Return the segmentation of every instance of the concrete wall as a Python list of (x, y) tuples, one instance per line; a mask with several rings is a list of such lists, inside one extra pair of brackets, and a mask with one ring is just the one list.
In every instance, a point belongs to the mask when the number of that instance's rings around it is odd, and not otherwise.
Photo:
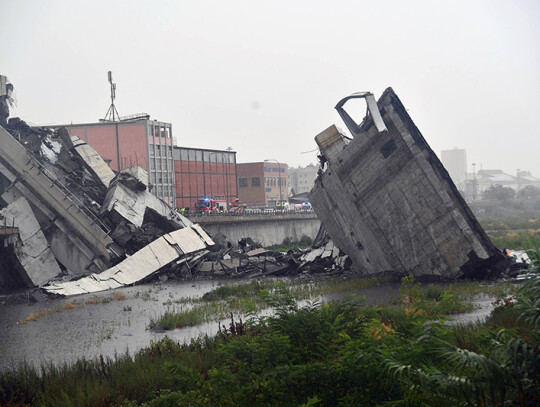
[(241, 238), (249, 237), (265, 246), (269, 246), (282, 243), (285, 238), (290, 238), (294, 241), (300, 240), (304, 235), (314, 239), (320, 227), (320, 220), (313, 214), (300, 214), (298, 215), (268, 216), (259, 216), (191, 218), (195, 223), (199, 223), (213, 236), (219, 232), (225, 235), (230, 242), (235, 246)]

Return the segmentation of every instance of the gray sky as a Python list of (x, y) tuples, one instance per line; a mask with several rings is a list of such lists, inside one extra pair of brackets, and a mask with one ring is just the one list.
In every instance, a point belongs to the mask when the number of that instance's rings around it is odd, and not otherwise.
[[(14, 114), (33, 124), (92, 122), (104, 117), (111, 102), (107, 71), (112, 70), (117, 87), (116, 107), (121, 115), (147, 111), (153, 119), (170, 122), (179, 145), (215, 149), (234, 148), (239, 163), (275, 159), (293, 166), (316, 163), (315, 149), (314, 136), (332, 124), (346, 128), (333, 108), (339, 99), (356, 91), (372, 91), (378, 99), (385, 87), (393, 87), (434, 152), (455, 147), (466, 148), (470, 172), (474, 162), (485, 169), (499, 168), (514, 175), (519, 167), (540, 178), (540, 23), (540, 3), (536, 0), (490, 1), (254, 1), (118, 1), (110, 0), (76, 1), (72, 0), (44, 1), (0, 0), (0, 71), (14, 83), (19, 104)], [(366, 106), (358, 105), (357, 120), (362, 119)]]

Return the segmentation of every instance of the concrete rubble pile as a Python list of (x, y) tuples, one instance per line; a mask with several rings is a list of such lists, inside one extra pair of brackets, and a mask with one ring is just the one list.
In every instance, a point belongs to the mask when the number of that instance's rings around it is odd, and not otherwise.
[(115, 174), (92, 147), (76, 137), (71, 137), (66, 129), (35, 128), (16, 118), (11, 118), (0, 130), (0, 214), (2, 246), (0, 255), (3, 259), (0, 288), (25, 287), (40, 287), (48, 293), (70, 295), (104, 290), (138, 282), (148, 278), (167, 266), (191, 269), (204, 259), (214, 245), (213, 241), (203, 229), (174, 211), (164, 202), (149, 192), (146, 171), (137, 167)]
[[(397, 276), (412, 273), (415, 277), (430, 280), (453, 280), (457, 278), (472, 278), (477, 279), (495, 277), (508, 268), (510, 259), (495, 248), (461, 196), (441, 163), (411, 119), (402, 103), (392, 89), (388, 87), (378, 101), (368, 92), (354, 94), (340, 101), (336, 108), (353, 137), (348, 137), (333, 124), (314, 138), (320, 150), (321, 170), (310, 193), (312, 206), (331, 239), (352, 260), (352, 269), (359, 275), (375, 275), (388, 272)], [(365, 98), (369, 112), (360, 124), (356, 123), (343, 108), (348, 99)]]
[(320, 232), (310, 249), (300, 249), (290, 250), (285, 253), (262, 248), (258, 243), (249, 238), (241, 239), (238, 243), (238, 249), (231, 246), (221, 245), (221, 249), (209, 255), (197, 268), (197, 276), (202, 277), (226, 276), (236, 278), (250, 278), (282, 276), (304, 278), (321, 277), (325, 278), (338, 274), (342, 274), (350, 269), (351, 262), (345, 254), (334, 245), (322, 227)]

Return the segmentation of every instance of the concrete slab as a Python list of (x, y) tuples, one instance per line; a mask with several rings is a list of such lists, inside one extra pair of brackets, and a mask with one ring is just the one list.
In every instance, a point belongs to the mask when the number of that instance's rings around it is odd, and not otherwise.
[(86, 163), (94, 174), (96, 179), (100, 180), (106, 188), (108, 187), (116, 175), (112, 169), (109, 166), (101, 157), (92, 146), (83, 142), (82, 140), (75, 136), (71, 136), (71, 141), (76, 152)]
[(51, 284), (43, 288), (47, 292), (67, 296), (102, 291), (136, 283), (152, 275), (166, 265), (181, 257), (187, 258), (198, 256), (210, 246), (214, 244), (211, 238), (197, 224), (167, 234), (157, 239), (115, 266), (99, 274), (94, 274), (75, 281)]
[(23, 278), (36, 286), (40, 286), (61, 274), (61, 270), (50, 248), (38, 222), (33, 213), (31, 207), (26, 199), (21, 197), (3, 209), (0, 213), (6, 220), (6, 224), (15, 225), (19, 230), (19, 235), (22, 242), (21, 249), (14, 252), (26, 274)]
[(134, 190), (115, 179), (106, 195), (100, 214), (115, 213), (138, 227), (142, 226), (145, 214), (147, 209), (151, 209), (180, 227), (192, 226), (192, 222), (183, 216), (175, 212), (163, 201), (152, 194), (147, 190)]
[(147, 187), (148, 187), (148, 175), (147, 171), (142, 168), (138, 166), (133, 166), (121, 170), (121, 172), (126, 173), (131, 175), (141, 182)]

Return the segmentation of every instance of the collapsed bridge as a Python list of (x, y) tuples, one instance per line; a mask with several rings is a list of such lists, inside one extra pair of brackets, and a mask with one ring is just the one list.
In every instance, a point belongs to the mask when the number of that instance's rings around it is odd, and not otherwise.
[[(204, 230), (174, 211), (164, 202), (149, 192), (146, 172), (139, 168), (132, 168), (115, 175), (93, 148), (63, 129), (58, 130), (31, 128), (18, 119), (10, 119), (6, 129), (0, 125), (0, 197), (3, 208), (0, 212), (1, 221), (12, 228), (2, 228), (4, 245), (2, 256), (10, 259), (0, 283), (7, 287), (13, 280), (29, 287), (42, 285), (46, 291), (63, 295), (104, 290), (138, 282), (152, 275), (173, 261), (188, 269), (206, 254), (214, 243)], [(83, 276), (89, 276), (87, 281), (73, 281)], [(78, 284), (78, 291), (73, 286)]]
[[(491, 242), (458, 191), (447, 172), (414, 123), (394, 91), (388, 87), (377, 103), (371, 92), (357, 93), (341, 100), (336, 107), (353, 137), (348, 137), (333, 124), (314, 138), (321, 152), (321, 161), (327, 169), (319, 175), (310, 194), (312, 206), (335, 244), (351, 258), (354, 270), (359, 274), (370, 275), (387, 272), (403, 274), (411, 273), (415, 276), (428, 279), (483, 278), (495, 276), (508, 267), (508, 260)], [(368, 114), (358, 125), (342, 107), (351, 98), (363, 98), (367, 100)]]

